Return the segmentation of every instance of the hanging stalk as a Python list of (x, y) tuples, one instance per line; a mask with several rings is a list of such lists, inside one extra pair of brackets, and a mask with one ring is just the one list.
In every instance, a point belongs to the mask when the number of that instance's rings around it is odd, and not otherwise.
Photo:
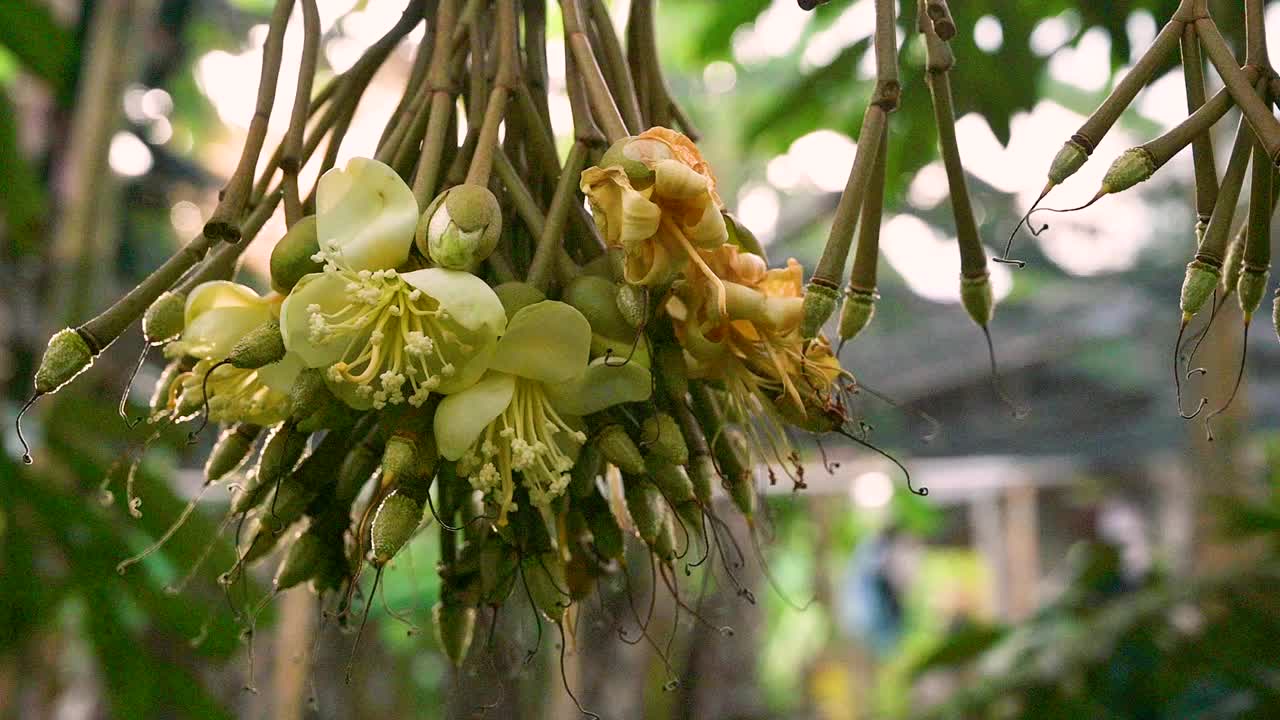
[(449, 71), (451, 41), (454, 30), (457, 8), (457, 0), (440, 0), (437, 9), (435, 39), (427, 80), (431, 90), (430, 113), (413, 187), (414, 194), (420, 207), (426, 207), (435, 194), (440, 174), (441, 157), (457, 90)]
[(882, 135), (872, 172), (872, 177), (862, 209), (858, 230), (858, 239), (849, 281), (841, 310), (839, 333), (842, 348), (844, 343), (854, 338), (873, 319), (876, 301), (880, 298), (877, 289), (878, 251), (883, 207), (888, 148), (888, 131)]
[(568, 54), (572, 54), (578, 75), (582, 79), (586, 95), (596, 121), (601, 127), (610, 144), (628, 136), (626, 125), (610, 92), (583, 27), (580, 0), (560, 0)]
[(1214, 23), (1208, 17), (1196, 21), (1196, 28), (1205, 52), (1217, 70), (1232, 98), (1242, 111), (1273, 164), (1280, 162), (1280, 125), (1258, 93), (1243, 70), (1239, 67), (1225, 40)]
[(600, 47), (602, 66), (606, 79), (613, 96), (617, 100), (619, 109), (630, 134), (637, 134), (645, 129), (641, 116), (641, 110), (625, 54), (614, 30), (608, 10), (603, 0), (585, 0), (589, 3), (590, 21), (588, 25), (593, 47)]
[[(1202, 232), (1209, 219), (1216, 201), (1218, 189), (1215, 160), (1211, 135), (1206, 128), (1193, 136), (1192, 145), (1198, 230)], [(1194, 26), (1185, 26), (1181, 40), (1181, 52), (1188, 111), (1192, 118), (1206, 103), (1206, 96), (1204, 76), (1204, 65), (1199, 42)], [(1229, 93), (1219, 92), (1214, 98), (1225, 94), (1229, 102)]]
[(301, 165), (301, 156), (305, 127), (309, 114), (309, 107), (317, 60), (320, 36), (320, 22), (315, 0), (300, 0), (303, 12), (303, 46), (301, 54), (299, 77), (289, 126), (283, 144), (283, 156), (280, 164), (283, 175), (286, 225), (291, 228), (304, 215), (298, 184), (298, 175)]
[[(493, 163), (493, 156), (498, 144), (498, 128), (505, 115), (510, 94), (517, 83), (516, 55), (517, 49), (517, 30), (514, 0), (498, 0), (498, 68), (484, 113), (476, 148), (465, 182), (483, 187), (487, 186)], [(478, 60), (473, 55), (473, 65)]]
[(650, 125), (668, 126), (674, 121), (686, 135), (696, 142), (701, 134), (682, 107), (673, 97), (662, 70), (657, 46), (656, 13), (653, 0), (634, 0), (627, 25), (628, 41), (628, 57), (634, 72), (644, 79), (645, 91), (640, 101)]
[(806, 288), (802, 332), (806, 338), (814, 338), (833, 312), (839, 295), (839, 282), (843, 275), (858, 218), (887, 124), (888, 114), (896, 109), (900, 94), (900, 84), (897, 77), (896, 50), (895, 3), (891, 0), (875, 0), (876, 24), (874, 37), (877, 65), (877, 82), (860, 130), (855, 158), (844, 190), (839, 201), (824, 251)]

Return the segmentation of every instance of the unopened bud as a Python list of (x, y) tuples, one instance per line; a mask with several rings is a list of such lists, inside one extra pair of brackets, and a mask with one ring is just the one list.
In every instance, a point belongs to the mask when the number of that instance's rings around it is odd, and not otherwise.
[(142, 317), (142, 330), (144, 339), (148, 344), (157, 345), (177, 338), (184, 330), (186, 297), (184, 293), (166, 291), (148, 306)]
[(370, 544), (369, 559), (376, 566), (383, 566), (398, 553), (413, 535), (422, 519), (424, 507), (422, 503), (397, 491), (384, 498), (377, 509), (370, 525)]
[(632, 476), (624, 478), (624, 493), (628, 512), (635, 526), (636, 532), (647, 545), (653, 547), (662, 528), (665, 506), (663, 498), (657, 487), (650, 483), (641, 481), (639, 477)]
[(1120, 192), (1148, 179), (1153, 175), (1156, 169), (1155, 159), (1146, 148), (1139, 146), (1125, 151), (1114, 161), (1104, 176), (1101, 185), (1103, 193), (1115, 193)]
[(817, 336), (825, 324), (833, 314), (839, 299), (839, 292), (837, 288), (812, 279), (806, 286), (803, 304), (803, 318), (801, 324), (801, 333), (804, 338), (811, 339)]
[(635, 285), (625, 284), (618, 288), (616, 299), (617, 308), (622, 318), (633, 328), (639, 328), (645, 324), (649, 318), (649, 293), (645, 288)]
[(962, 304), (969, 316), (980, 326), (984, 327), (990, 324), (994, 313), (994, 296), (988, 273), (984, 271), (981, 275), (970, 277), (962, 277), (960, 292)]
[(227, 429), (221, 434), (215, 443), (204, 466), (204, 481), (206, 485), (216, 482), (240, 466), (250, 453), (254, 442), (262, 430), (260, 426), (242, 423)]
[(581, 312), (590, 325), (593, 333), (615, 340), (631, 339), (635, 333), (634, 327), (625, 319), (619, 309), (617, 298), (619, 290), (618, 285), (604, 278), (584, 275), (576, 278), (566, 286), (562, 295), (563, 301)]
[(1053, 159), (1048, 175), (1050, 182), (1055, 185), (1061, 184), (1081, 168), (1088, 159), (1089, 153), (1073, 139), (1065, 143)]
[(669, 503), (676, 504), (694, 500), (695, 496), (692, 482), (683, 465), (673, 464), (651, 456), (646, 461), (648, 472), (646, 478), (656, 486)]
[(1236, 291), (1241, 274), (1243, 257), (1243, 236), (1237, 236), (1228, 246), (1223, 263), (1221, 280), (1219, 286), (1222, 296), (1226, 298)]
[(287, 354), (278, 320), (272, 319), (252, 330), (233, 346), (226, 359), (229, 365), (242, 369), (257, 369), (281, 360)]
[(419, 251), (443, 268), (470, 271), (479, 266), (495, 250), (502, 228), (502, 211), (497, 199), (487, 188), (473, 184), (464, 184), (450, 188), (433, 200), (420, 220), (415, 240)]
[(648, 453), (652, 456), (675, 465), (685, 465), (688, 461), (689, 451), (679, 427), (674, 418), (667, 413), (658, 413), (645, 418), (641, 432), (642, 441)]
[(476, 608), (464, 604), (450, 597), (437, 602), (433, 608), (433, 625), (436, 639), (446, 656), (456, 669), (461, 666), (468, 653), (473, 637), (477, 613)]
[(866, 327), (874, 316), (876, 303), (879, 297), (878, 293), (850, 287), (846, 291), (842, 305), (839, 323), (839, 337), (845, 341), (853, 339)]
[(1182, 311), (1182, 320), (1184, 324), (1200, 310), (1208, 299), (1219, 282), (1221, 275), (1221, 267), (1197, 258), (1188, 264), (1180, 296), (1180, 307)]
[(285, 552), (273, 580), (273, 588), (277, 593), (286, 590), (312, 578), (320, 571), (327, 554), (324, 541), (318, 534), (308, 531), (296, 537)]
[(1245, 323), (1249, 322), (1260, 305), (1262, 298), (1265, 293), (1269, 272), (1266, 268), (1260, 269), (1246, 266), (1240, 276), (1238, 282), (1238, 301), (1244, 315)]
[(272, 251), (270, 259), (270, 272), (272, 289), (282, 294), (287, 294), (301, 278), (308, 274), (320, 272), (323, 268), (323, 264), (314, 258), (320, 251), (317, 232), (316, 216), (312, 215), (303, 218), (294, 224), (276, 244)]
[(94, 355), (85, 339), (74, 329), (66, 328), (54, 334), (49, 341), (34, 378), (35, 389), (38, 394), (48, 394), (56, 391), (92, 365)]
[(522, 308), (544, 301), (546, 297), (544, 293), (532, 285), (524, 282), (514, 281), (501, 284), (493, 288), (494, 292), (498, 297), (504, 308), (509, 319)]
[(595, 443), (607, 461), (617, 466), (623, 473), (639, 475), (645, 473), (645, 466), (643, 458), (638, 448), (622, 426), (615, 424), (603, 428), (596, 437)]

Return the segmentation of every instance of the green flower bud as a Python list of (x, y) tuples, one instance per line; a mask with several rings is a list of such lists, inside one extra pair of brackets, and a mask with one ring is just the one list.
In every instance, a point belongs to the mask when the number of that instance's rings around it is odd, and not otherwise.
[(85, 339), (77, 330), (66, 328), (54, 334), (49, 341), (34, 378), (35, 389), (38, 394), (48, 394), (56, 391), (92, 365), (94, 355)]
[(156, 345), (175, 339), (180, 336), (184, 328), (186, 297), (185, 293), (166, 291), (148, 306), (142, 317), (142, 330), (145, 341), (149, 344)]
[(377, 509), (370, 524), (370, 543), (369, 560), (376, 566), (381, 567), (394, 557), (413, 535), (422, 520), (424, 508), (423, 504), (403, 493), (396, 491), (384, 498)]
[(977, 324), (984, 327), (990, 324), (994, 313), (994, 297), (988, 273), (984, 271), (981, 275), (974, 277), (962, 277), (960, 291), (962, 304), (969, 315)]
[(382, 457), (381, 467), (384, 478), (396, 482), (415, 474), (418, 460), (418, 447), (414, 439), (398, 432), (387, 441)]
[(321, 569), (327, 559), (329, 552), (323, 539), (317, 534), (309, 530), (297, 536), (286, 550), (273, 579), (273, 591), (282, 592), (314, 577)]
[(624, 492), (627, 508), (635, 527), (637, 533), (646, 544), (653, 548), (661, 531), (666, 507), (662, 496), (657, 487), (650, 483), (644, 482), (638, 477), (631, 476), (624, 479)]
[(693, 484), (683, 465), (674, 464), (651, 456), (645, 461), (649, 472), (645, 477), (657, 487), (669, 503), (676, 504), (691, 501), (695, 499)]
[(1118, 193), (1150, 178), (1157, 168), (1154, 158), (1146, 148), (1139, 146), (1125, 151), (1115, 160), (1104, 176), (1101, 186), (1104, 193)]
[(680, 519), (689, 535), (691, 543), (694, 538), (702, 540), (702, 531), (703, 514), (702, 505), (695, 501), (680, 502), (674, 508), (674, 515)]
[(324, 264), (314, 259), (320, 250), (318, 241), (316, 216), (312, 215), (303, 218), (294, 224), (276, 244), (272, 251), (270, 259), (270, 272), (272, 289), (282, 294), (287, 294), (301, 278), (308, 274), (322, 271)]
[(675, 559), (677, 545), (676, 534), (676, 518), (674, 512), (664, 505), (661, 524), (652, 549), (657, 558), (667, 563), (671, 563)]
[(271, 518), (270, 513), (253, 517), (247, 524), (245, 534), (249, 539), (242, 556), (244, 564), (253, 564), (265, 557), (274, 549), (281, 536), (275, 529), (273, 524), (268, 522)]
[(480, 588), (483, 601), (490, 604), (500, 604), (509, 593), (515, 573), (517, 557), (514, 551), (510, 546), (498, 539), (496, 535), (491, 535), (489, 541), (484, 543), (479, 552)]
[(1081, 168), (1088, 159), (1089, 153), (1073, 139), (1065, 143), (1052, 161), (1048, 176), (1051, 183), (1057, 185), (1062, 183)]
[(850, 340), (857, 336), (869, 323), (874, 316), (876, 303), (879, 298), (878, 293), (850, 287), (846, 291), (842, 305), (839, 323), (839, 336), (844, 341)]
[(527, 283), (516, 281), (512, 281), (496, 286), (494, 290), (505, 310), (509, 321), (521, 308), (546, 300), (546, 296), (542, 291)]
[(767, 265), (767, 255), (763, 246), (755, 235), (733, 214), (726, 211), (722, 212), (728, 233), (728, 242), (735, 245), (746, 251), (764, 258)]
[(338, 467), (334, 492), (335, 501), (345, 505), (350, 504), (359, 493), (361, 489), (379, 466), (380, 456), (373, 440), (367, 439), (351, 449)]
[(231, 366), (243, 369), (257, 369), (281, 360), (286, 354), (281, 328), (278, 320), (272, 319), (252, 330), (233, 346), (226, 360)]
[(565, 569), (563, 562), (556, 552), (544, 552), (539, 555), (526, 557), (520, 565), (535, 607), (550, 621), (559, 622), (568, 606), (569, 598), (565, 596), (563, 590), (566, 586)]
[(803, 305), (803, 319), (801, 325), (802, 336), (807, 339), (815, 338), (833, 313), (839, 299), (839, 292), (836, 288), (812, 279), (806, 287)]
[(676, 402), (683, 402), (689, 391), (688, 371), (682, 348), (678, 345), (673, 343), (665, 343), (658, 346), (656, 350), (656, 363), (658, 371), (658, 380), (663, 390), (669, 398)]
[(721, 432), (714, 449), (724, 474), (722, 481), (732, 501), (742, 514), (749, 520), (753, 518), (757, 505), (752, 468), (750, 461), (750, 446), (744, 433), (738, 427), (725, 427)]
[(622, 426), (615, 424), (607, 426), (599, 432), (595, 439), (595, 444), (607, 461), (618, 467), (623, 473), (639, 475), (643, 474), (646, 470), (643, 458), (638, 448)]
[(625, 540), (621, 529), (607, 501), (597, 492), (585, 499), (583, 506), (583, 512), (592, 536), (595, 551), (603, 558), (607, 560), (622, 559), (625, 553)]
[(719, 478), (719, 474), (716, 468), (714, 459), (710, 455), (700, 454), (692, 457), (688, 472), (696, 499), (703, 505), (709, 505), (711, 502), (714, 484)]
[(290, 418), (295, 421), (308, 417), (320, 409), (332, 394), (328, 389), (323, 370), (319, 368), (305, 368), (298, 373), (290, 390)]
[(460, 668), (467, 655), (473, 638), (477, 614), (476, 608), (464, 604), (454, 599), (444, 599), (436, 603), (432, 612), (435, 636), (444, 653), (455, 668)]
[(604, 457), (595, 445), (589, 444), (582, 447), (573, 467), (570, 472), (570, 484), (568, 490), (571, 497), (581, 498), (596, 491), (595, 479), (604, 471)]
[(239, 423), (223, 431), (215, 443), (204, 466), (204, 481), (206, 485), (216, 482), (240, 466), (249, 454), (256, 439), (261, 431), (261, 427), (245, 423)]
[(287, 424), (281, 424), (272, 429), (262, 448), (255, 472), (250, 473), (245, 484), (233, 499), (231, 510), (233, 514), (246, 512), (258, 504), (269, 488), (276, 484), (284, 474), (290, 472), (301, 456), (306, 447), (308, 435), (299, 432)]
[(421, 217), (415, 239), (419, 251), (439, 266), (450, 269), (470, 271), (479, 266), (496, 248), (502, 229), (502, 211), (497, 199), (487, 188), (472, 184), (464, 184), (450, 188), (433, 200)]
[(624, 284), (618, 288), (616, 299), (617, 308), (622, 318), (633, 328), (639, 328), (645, 324), (649, 318), (649, 293), (644, 287), (628, 284)]
[(683, 465), (688, 462), (689, 451), (679, 427), (674, 418), (665, 412), (646, 417), (643, 423), (641, 433), (642, 442), (650, 456), (674, 465)]
[(1221, 274), (1221, 267), (1197, 258), (1188, 264), (1181, 291), (1180, 300), (1180, 307), (1182, 311), (1182, 322), (1186, 323), (1201, 309), (1210, 296), (1220, 280)]
[(1244, 315), (1244, 321), (1248, 323), (1258, 308), (1265, 293), (1269, 273), (1269, 269), (1258, 269), (1251, 267), (1245, 267), (1238, 280), (1238, 301)]
[(588, 321), (593, 333), (615, 340), (628, 340), (636, 335), (634, 328), (620, 312), (617, 299), (619, 290), (618, 286), (611, 281), (601, 277), (584, 275), (576, 278), (565, 287), (561, 299), (581, 312)]

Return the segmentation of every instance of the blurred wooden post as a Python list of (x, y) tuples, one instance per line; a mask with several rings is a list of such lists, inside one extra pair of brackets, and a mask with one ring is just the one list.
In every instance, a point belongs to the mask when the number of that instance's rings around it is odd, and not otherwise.
[(1011, 486), (1005, 492), (1006, 509), (1005, 536), (1005, 548), (1008, 559), (1007, 569), (1008, 591), (1007, 613), (1010, 620), (1021, 620), (1032, 614), (1036, 606), (1037, 586), (1039, 578), (1039, 528), (1037, 508), (1037, 490), (1033, 485), (1026, 483)]
[(1005, 537), (1001, 512), (999, 494), (990, 491), (972, 499), (969, 504), (970, 525), (974, 538), (974, 544), (981, 556), (991, 569), (991, 586), (992, 606), (997, 617), (1005, 619), (1008, 615), (1008, 562), (1003, 548)]
[(310, 690), (307, 685), (311, 660), (310, 656), (316, 610), (316, 596), (306, 587), (298, 587), (284, 593), (275, 638), (273, 680), (271, 689), (273, 710), (272, 717), (278, 720), (301, 720)]

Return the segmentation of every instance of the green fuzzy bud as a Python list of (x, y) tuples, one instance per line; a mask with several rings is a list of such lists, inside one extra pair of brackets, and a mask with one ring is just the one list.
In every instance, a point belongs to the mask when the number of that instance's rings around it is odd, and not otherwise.
[(1089, 153), (1074, 140), (1068, 140), (1053, 159), (1048, 175), (1050, 181), (1054, 186), (1062, 183), (1080, 169), (1088, 159)]
[(1250, 267), (1245, 267), (1238, 280), (1238, 301), (1244, 315), (1244, 321), (1248, 323), (1260, 305), (1268, 280), (1269, 270)]
[(55, 333), (49, 340), (34, 379), (35, 389), (38, 394), (48, 394), (56, 391), (92, 365), (94, 357), (89, 345), (76, 329), (66, 328)]
[(541, 302), (547, 298), (542, 291), (527, 283), (516, 281), (499, 284), (493, 289), (503, 306), (509, 321), (521, 308)]
[(1146, 148), (1139, 146), (1125, 151), (1116, 159), (1105, 174), (1101, 184), (1102, 192), (1107, 193), (1118, 193), (1146, 180), (1152, 176), (1157, 168), (1154, 158)]
[(471, 271), (478, 267), (496, 248), (502, 229), (502, 211), (497, 199), (487, 188), (473, 184), (462, 184), (448, 189), (431, 202), (418, 224), (415, 242), (420, 252), (439, 266), (450, 269)]
[(676, 504), (694, 500), (695, 496), (693, 484), (684, 466), (664, 461), (650, 456), (646, 462), (648, 473), (645, 477), (657, 487), (669, 503)]
[(432, 612), (434, 632), (437, 641), (446, 656), (455, 668), (460, 668), (467, 655), (473, 638), (477, 615), (477, 609), (452, 599), (437, 601)]
[(815, 338), (832, 315), (839, 300), (839, 292), (836, 288), (811, 280), (806, 287), (803, 305), (803, 317), (801, 325), (802, 336), (807, 339)]
[(679, 345), (672, 343), (665, 343), (657, 346), (655, 360), (658, 373), (658, 381), (666, 396), (676, 402), (683, 402), (689, 391), (688, 370), (683, 350)]
[(1182, 311), (1182, 322), (1186, 323), (1202, 308), (1219, 282), (1221, 275), (1221, 268), (1215, 265), (1196, 258), (1188, 264), (1180, 296), (1180, 307)]
[(754, 476), (750, 462), (750, 447), (745, 434), (736, 427), (724, 427), (715, 445), (716, 455), (724, 474), (722, 482), (732, 501), (742, 514), (749, 519), (753, 518), (757, 507), (757, 500), (754, 484)]
[(186, 297), (185, 293), (166, 291), (147, 307), (142, 319), (142, 330), (145, 341), (152, 346), (176, 339), (184, 330)]
[(253, 564), (267, 556), (276, 547), (281, 535), (276, 529), (269, 512), (265, 515), (259, 515), (252, 518), (246, 527), (245, 534), (249, 539), (242, 556), (244, 564)]
[(626, 274), (626, 251), (620, 247), (613, 246), (606, 249), (604, 257), (609, 272), (609, 276), (614, 282), (619, 283), (625, 282)]
[(226, 360), (228, 364), (241, 369), (257, 369), (281, 360), (287, 354), (278, 320), (272, 319), (252, 330), (233, 346)]
[(649, 293), (645, 288), (629, 284), (625, 284), (618, 288), (616, 299), (617, 310), (628, 325), (637, 329), (644, 325), (649, 320)]
[(635, 336), (634, 327), (628, 322), (619, 310), (617, 298), (619, 290), (617, 285), (611, 281), (601, 277), (584, 275), (576, 278), (566, 286), (562, 295), (562, 300), (581, 312), (588, 321), (594, 334), (617, 340), (629, 339)]
[(287, 294), (301, 278), (309, 274), (323, 271), (323, 264), (313, 258), (319, 253), (316, 216), (312, 215), (303, 218), (294, 224), (276, 244), (272, 251), (270, 259), (270, 273), (272, 289), (282, 294)]
[(583, 513), (591, 533), (595, 551), (603, 558), (607, 560), (621, 559), (625, 552), (625, 540), (621, 529), (607, 501), (598, 492), (583, 500)]
[(387, 441), (382, 457), (381, 465), (383, 477), (397, 482), (412, 475), (416, 472), (418, 457), (418, 447), (414, 439), (398, 432)]
[(185, 357), (169, 362), (157, 380), (149, 404), (151, 415), (155, 416), (167, 409), (175, 386), (182, 375), (190, 369), (192, 362), (191, 358)]
[(704, 454), (692, 456), (688, 472), (696, 499), (703, 505), (710, 505), (714, 486), (719, 479), (719, 474), (716, 468), (714, 459), (710, 455)]
[(642, 442), (649, 455), (675, 465), (683, 465), (688, 462), (689, 451), (679, 426), (673, 417), (665, 413), (658, 413), (645, 418), (641, 432)]
[[(611, 248), (602, 253), (583, 265), (581, 274), (595, 276), (622, 282), (621, 276), (615, 276), (611, 251), (615, 248)], [(624, 257), (625, 256), (621, 248), (616, 248), (618, 257)]]
[(1243, 256), (1243, 236), (1237, 236), (1228, 246), (1222, 269), (1222, 275), (1219, 287), (1224, 299), (1236, 291), (1241, 275)]
[(661, 525), (658, 534), (652, 547), (653, 552), (657, 558), (665, 562), (670, 563), (674, 560), (677, 550), (676, 518), (674, 512), (664, 506)]
[(318, 368), (305, 368), (299, 372), (290, 390), (290, 418), (296, 421), (306, 418), (321, 409), (332, 395), (325, 380), (324, 371)]
[(694, 501), (680, 502), (674, 508), (674, 515), (680, 519), (692, 542), (693, 537), (702, 540), (703, 506)]
[(563, 590), (566, 586), (565, 567), (559, 555), (554, 552), (545, 552), (535, 556), (526, 557), (521, 564), (521, 569), (534, 605), (551, 622), (559, 622), (568, 606), (569, 598), (565, 596)]
[(994, 313), (994, 296), (988, 273), (973, 277), (962, 277), (960, 291), (962, 304), (969, 316), (980, 326), (984, 327), (990, 324)]
[(866, 327), (874, 316), (876, 303), (879, 298), (878, 293), (850, 287), (846, 291), (844, 300), (842, 304), (839, 325), (839, 335), (842, 340), (847, 341), (852, 339)]
[(245, 484), (234, 498), (230, 510), (234, 514), (246, 512), (258, 504), (269, 488), (276, 484), (284, 474), (291, 471), (305, 449), (308, 436), (285, 424), (281, 424), (272, 429), (262, 448), (255, 472), (250, 473)]
[(325, 541), (317, 534), (309, 531), (298, 535), (286, 550), (273, 579), (273, 591), (280, 592), (289, 589), (316, 576), (329, 556)]
[(652, 548), (656, 543), (663, 524), (666, 506), (662, 496), (657, 487), (636, 477), (625, 477), (624, 482), (624, 491), (627, 508), (638, 534), (644, 542)]
[(358, 444), (350, 450), (339, 466), (336, 475), (337, 479), (334, 490), (335, 501), (344, 505), (350, 504), (359, 493), (361, 489), (372, 476), (379, 464), (380, 456), (374, 444), (370, 440)]
[(204, 481), (206, 485), (216, 482), (240, 466), (250, 453), (254, 442), (261, 431), (261, 427), (244, 423), (240, 423), (224, 430), (215, 443), (204, 466)]
[(422, 520), (424, 508), (423, 504), (403, 493), (396, 491), (384, 498), (377, 508), (370, 525), (370, 542), (369, 561), (380, 568), (394, 557), (413, 535)]
[(334, 396), (330, 395), (322, 398), (316, 411), (297, 421), (297, 427), (299, 431), (313, 433), (329, 429), (343, 428), (349, 425), (352, 419), (351, 415), (352, 411), (345, 403)]
[(728, 242), (737, 246), (743, 250), (764, 258), (767, 266), (767, 255), (763, 246), (755, 235), (733, 214), (726, 211), (722, 213), (728, 233)]
[(646, 470), (643, 458), (638, 448), (622, 426), (614, 424), (604, 427), (595, 438), (595, 444), (607, 461), (618, 467), (623, 473), (642, 475)]

